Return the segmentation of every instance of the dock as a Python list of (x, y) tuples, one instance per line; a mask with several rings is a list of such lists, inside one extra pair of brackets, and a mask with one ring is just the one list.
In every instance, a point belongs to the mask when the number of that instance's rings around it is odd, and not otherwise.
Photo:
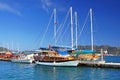
[(80, 61), (78, 65), (78, 66), (82, 66), (80, 67), (84, 66), (89, 67), (93, 67), (106, 68), (113, 68), (120, 69), (120, 63), (113, 63), (105, 62), (103, 58), (103, 49), (101, 49), (101, 60), (99, 61)]
[(115, 68), (120, 69), (120, 63), (111, 63), (99, 62), (92, 62), (82, 61), (77, 65), (80, 66), (93, 67), (106, 68)]

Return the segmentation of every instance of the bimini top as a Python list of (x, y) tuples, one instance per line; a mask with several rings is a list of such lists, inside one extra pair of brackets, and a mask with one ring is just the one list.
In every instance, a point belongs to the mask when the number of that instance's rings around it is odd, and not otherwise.
[(73, 48), (66, 46), (51, 46), (51, 48), (57, 52), (62, 55), (68, 55), (68, 52), (73, 50), (71, 49)]
[[(59, 49), (64, 50), (72, 50), (72, 48), (69, 46), (51, 46), (52, 49), (59, 50)], [(73, 49), (75, 50), (77, 49), (75, 48)]]
[(96, 54), (101, 53), (96, 51), (96, 50), (76, 50), (76, 51), (72, 53), (77, 54)]
[(58, 53), (62, 55), (68, 55), (68, 51), (66, 49), (65, 51), (61, 50), (57, 50)]

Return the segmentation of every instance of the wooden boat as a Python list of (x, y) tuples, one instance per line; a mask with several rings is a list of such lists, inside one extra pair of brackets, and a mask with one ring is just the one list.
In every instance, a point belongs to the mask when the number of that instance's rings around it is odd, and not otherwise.
[(4, 58), (5, 52), (0, 52), (0, 60), (2, 60)]
[(0, 60), (9, 61), (10, 61), (11, 57), (12, 59), (13, 54), (12, 53), (8, 51), (9, 52), (0, 52)]
[(61, 55), (55, 51), (51, 50), (40, 50), (39, 52), (34, 55), (34, 59), (36, 64), (38, 64), (48, 66), (77, 66), (79, 64), (79, 60), (78, 59), (71, 56), (67, 56)]
[(26, 54), (28, 55), (24, 54), (20, 54), (15, 56), (11, 59), (11, 62), (24, 63), (33, 63), (34, 61), (33, 55), (35, 54)]
[(73, 52), (73, 54), (77, 54), (80, 59), (83, 60), (97, 60), (101, 57), (100, 56), (99, 54), (101, 53), (94, 50), (77, 50)]
[[(60, 49), (57, 50), (52, 48), (53, 49), (48, 48), (50, 49), (43, 49), (45, 50), (41, 49), (40, 50), (40, 51), (36, 53), (34, 57), (36, 64), (44, 65), (51, 66), (77, 66), (79, 63), (79, 59), (78, 59), (75, 57), (68, 54), (69, 52), (68, 51), (64, 49), (63, 51)], [(55, 44), (56, 46), (56, 9), (54, 9), (54, 24), (55, 22), (54, 26), (54, 30)], [(73, 28), (72, 16), (72, 6), (70, 9), (71, 16), (70, 14), (71, 18), (71, 28)], [(71, 31), (72, 35), (71, 33), (72, 39), (72, 47), (71, 52), (73, 49), (73, 29)]]
[(92, 18), (92, 9), (90, 7), (90, 13), (89, 11), (90, 15), (90, 20), (91, 34), (91, 49), (89, 50), (85, 49), (87, 50), (77, 50), (74, 52), (73, 53), (78, 55), (78, 57), (82, 60), (98, 60), (100, 57), (100, 52), (98, 52), (93, 49), (93, 31)]

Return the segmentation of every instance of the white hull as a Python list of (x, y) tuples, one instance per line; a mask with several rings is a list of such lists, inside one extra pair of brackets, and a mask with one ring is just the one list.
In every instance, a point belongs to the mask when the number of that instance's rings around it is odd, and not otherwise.
[(79, 62), (79, 60), (74, 60), (76, 61), (72, 61), (60, 62), (38, 62), (37, 60), (36, 64), (47, 66), (74, 66), (72, 67), (77, 66), (78, 66)]
[(12, 62), (21, 63), (32, 63), (34, 61), (31, 59), (24, 59), (26, 60), (22, 59), (11, 59)]
[(12, 57), (11, 62), (24, 63), (33, 63), (34, 60), (33, 57), (34, 54), (30, 54), (25, 56), (23, 55), (21, 56), (16, 59), (17, 58), (13, 58)]

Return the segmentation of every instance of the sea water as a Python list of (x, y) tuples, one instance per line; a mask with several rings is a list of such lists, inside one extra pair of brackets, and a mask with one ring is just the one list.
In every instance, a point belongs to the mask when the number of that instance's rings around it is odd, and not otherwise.
[[(101, 68), (85, 67), (58, 67), (42, 66), (34, 64), (28, 64), (14, 63), (10, 62), (0, 61), (0, 80), (120, 80), (120, 69), (105, 68)], [(120, 57), (118, 56), (111, 56), (109, 57), (110, 56), (103, 58), (108, 62), (119, 62), (120, 64)]]

